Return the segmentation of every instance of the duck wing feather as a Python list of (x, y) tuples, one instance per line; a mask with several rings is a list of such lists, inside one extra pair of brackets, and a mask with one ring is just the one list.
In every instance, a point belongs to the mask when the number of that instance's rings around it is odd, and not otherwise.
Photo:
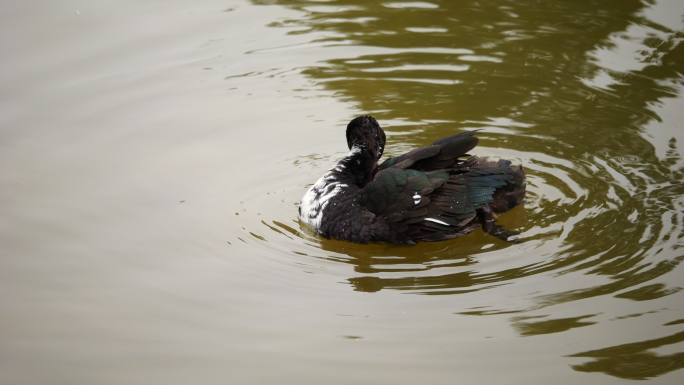
[(393, 168), (405, 169), (410, 168), (427, 171), (432, 170), (436, 170), (449, 168), (456, 164), (459, 158), (464, 156), (477, 145), (478, 141), (474, 131), (467, 131), (441, 139), (428, 146), (415, 149), (396, 157), (387, 159), (383, 163), (379, 165), (378, 170)]

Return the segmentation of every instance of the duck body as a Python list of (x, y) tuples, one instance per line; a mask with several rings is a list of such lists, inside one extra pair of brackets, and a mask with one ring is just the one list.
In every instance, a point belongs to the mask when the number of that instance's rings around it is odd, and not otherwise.
[(464, 235), (479, 227), (500, 238), (507, 239), (512, 234), (496, 224), (495, 213), (508, 210), (521, 202), (525, 193), (524, 173), (521, 166), (515, 166), (506, 160), (495, 161), (468, 155), (469, 151), (477, 145), (477, 138), (474, 132), (465, 132), (436, 141), (432, 145), (416, 149), (378, 164), (384, 149), (385, 135), (375, 119), (365, 114), (352, 120), (347, 127), (347, 140), (350, 152), (308, 189), (301, 201), (299, 209), (300, 220), (323, 237), (362, 243), (381, 242), (412, 244), (421, 241), (439, 241)]

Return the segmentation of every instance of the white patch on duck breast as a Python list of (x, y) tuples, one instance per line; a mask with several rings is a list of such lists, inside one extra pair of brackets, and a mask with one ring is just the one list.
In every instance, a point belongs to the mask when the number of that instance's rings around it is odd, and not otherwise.
[(422, 198), (416, 191), (413, 196), (414, 205), (418, 205), (421, 202)]
[(324, 209), (328, 204), (330, 199), (339, 193), (342, 188), (347, 186), (336, 182), (331, 182), (329, 173), (322, 177), (312, 186), (307, 191), (303, 197), (300, 204), (300, 219), (317, 230), (320, 228), (322, 218)]
[[(349, 187), (349, 185), (338, 181), (333, 171), (342, 172), (345, 167), (341, 162), (316, 181), (316, 183), (309, 188), (303, 197), (300, 203), (299, 210), (301, 220), (311, 226), (316, 230), (320, 229), (323, 213), (331, 198), (335, 197), (342, 190)], [(354, 155), (361, 152), (361, 148), (353, 147), (346, 158), (352, 157)]]

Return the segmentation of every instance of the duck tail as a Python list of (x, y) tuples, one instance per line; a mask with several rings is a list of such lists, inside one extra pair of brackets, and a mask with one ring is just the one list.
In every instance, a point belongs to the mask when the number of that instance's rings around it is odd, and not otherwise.
[(486, 158), (482, 158), (477, 161), (477, 168), (494, 168), (499, 170), (508, 176), (506, 184), (496, 189), (493, 195), (493, 199), (489, 205), (492, 210), (497, 213), (503, 212), (511, 209), (521, 203), (522, 203), (525, 193), (526, 186), (525, 181), (525, 172), (522, 165), (513, 165), (511, 161), (507, 160), (491, 160)]

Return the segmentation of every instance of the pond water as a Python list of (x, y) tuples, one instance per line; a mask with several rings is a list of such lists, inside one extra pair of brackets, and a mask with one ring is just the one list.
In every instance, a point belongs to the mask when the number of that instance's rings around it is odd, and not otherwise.
[[(203, 1), (68, 1), (2, 2), (0, 81), (0, 384), (307, 384), (311, 383), (434, 384), (610, 384), (643, 379), (660, 385), (684, 382), (684, 178), (684, 3), (678, 0), (540, 1)], [(479, 232), (452, 241), (411, 246), (359, 245), (316, 238), (299, 227), (296, 207), (303, 192), (345, 152), (344, 127), (351, 118), (360, 113), (372, 113), (388, 133), (387, 153), (392, 156), (466, 129), (481, 129), (477, 155), (510, 158), (523, 164), (529, 176), (525, 205), (501, 216), (500, 223), (521, 232), (521, 243), (509, 244)]]

